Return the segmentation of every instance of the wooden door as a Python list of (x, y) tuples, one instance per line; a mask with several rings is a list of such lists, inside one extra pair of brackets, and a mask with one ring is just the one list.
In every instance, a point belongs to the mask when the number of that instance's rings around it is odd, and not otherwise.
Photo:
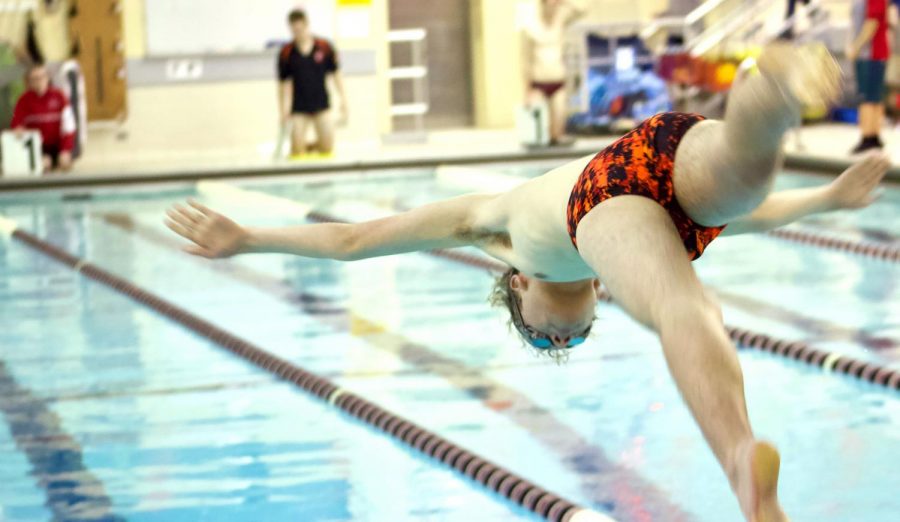
[[(469, 0), (389, 0), (389, 22), (391, 30), (399, 29), (424, 28), (427, 32), (426, 49), (428, 73), (427, 79), (429, 111), (425, 118), (427, 129), (470, 126), (473, 122), (473, 99), (471, 79), (471, 63), (469, 15)], [(399, 103), (407, 103), (412, 95), (409, 81), (393, 83), (393, 98)], [(398, 66), (407, 65), (409, 46), (392, 46), (391, 64)]]
[(71, 0), (69, 28), (73, 44), (78, 51), (78, 60), (85, 78), (88, 119), (92, 121), (122, 119), (126, 116), (126, 103), (127, 87), (123, 37), (122, 0)]

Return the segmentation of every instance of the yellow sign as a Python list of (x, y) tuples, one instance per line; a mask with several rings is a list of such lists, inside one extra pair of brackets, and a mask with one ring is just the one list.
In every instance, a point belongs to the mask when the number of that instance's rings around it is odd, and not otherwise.
[(337, 0), (337, 4), (342, 7), (351, 6), (370, 6), (373, 0)]

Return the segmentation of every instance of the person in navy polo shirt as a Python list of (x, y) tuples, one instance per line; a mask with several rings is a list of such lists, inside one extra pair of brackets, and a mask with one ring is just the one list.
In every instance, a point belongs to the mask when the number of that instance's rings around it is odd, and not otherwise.
[[(290, 12), (288, 19), (294, 38), (292, 42), (282, 47), (278, 57), (278, 75), (280, 82), (279, 100), (283, 124), (292, 123), (291, 148), (292, 155), (300, 155), (308, 152), (331, 153), (334, 143), (334, 127), (328, 90), (328, 78), (332, 79), (340, 98), (340, 113), (347, 119), (346, 98), (337, 55), (331, 43), (324, 39), (315, 37), (310, 31), (306, 13), (298, 9)], [(317, 139), (313, 146), (308, 145), (305, 138), (310, 124), (314, 128)]]

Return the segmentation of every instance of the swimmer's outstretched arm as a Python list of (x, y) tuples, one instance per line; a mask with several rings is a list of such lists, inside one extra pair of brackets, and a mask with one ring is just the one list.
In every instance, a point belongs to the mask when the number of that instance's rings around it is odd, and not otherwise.
[(830, 184), (818, 187), (790, 190), (772, 193), (750, 214), (731, 222), (722, 235), (732, 235), (767, 231), (786, 225), (807, 215), (836, 210), (862, 208), (872, 203), (877, 197), (874, 192), (890, 167), (890, 159), (885, 153), (874, 153), (867, 156), (849, 168)]
[(486, 203), (494, 199), (494, 195), (472, 194), (430, 204), (391, 217), (355, 224), (331, 223), (268, 228), (245, 227), (195, 201), (189, 201), (189, 207), (177, 205), (168, 210), (166, 226), (192, 243), (183, 249), (191, 254), (207, 258), (224, 258), (243, 253), (287, 253), (306, 257), (325, 258), (348, 261), (415, 251), (466, 246), (473, 243), (472, 229), (476, 227)]

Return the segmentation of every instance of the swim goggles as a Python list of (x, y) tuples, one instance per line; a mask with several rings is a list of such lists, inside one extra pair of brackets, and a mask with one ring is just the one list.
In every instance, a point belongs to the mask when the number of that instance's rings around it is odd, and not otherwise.
[[(554, 348), (554, 343), (550, 337), (526, 325), (520, 311), (517, 296), (511, 295), (511, 300), (512, 304), (511, 311), (513, 318), (513, 324), (518, 332), (532, 347), (542, 350)], [(565, 348), (572, 348), (583, 343), (590, 332), (592, 326), (588, 326), (580, 335), (570, 338)]]

